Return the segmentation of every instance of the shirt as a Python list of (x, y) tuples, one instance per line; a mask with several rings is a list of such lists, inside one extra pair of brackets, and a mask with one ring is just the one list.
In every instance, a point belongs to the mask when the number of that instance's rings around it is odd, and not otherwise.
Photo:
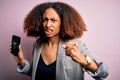
[(48, 65), (45, 64), (43, 59), (41, 55), (39, 60), (37, 69), (36, 74), (35, 80), (55, 80), (55, 75), (56, 73), (55, 74), (56, 70), (56, 61), (55, 61), (52, 63)]

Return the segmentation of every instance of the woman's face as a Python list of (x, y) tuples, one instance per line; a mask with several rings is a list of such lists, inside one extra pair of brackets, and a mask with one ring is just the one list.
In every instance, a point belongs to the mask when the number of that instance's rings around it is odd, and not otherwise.
[(59, 16), (53, 8), (48, 8), (48, 10), (47, 8), (43, 14), (43, 28), (46, 36), (50, 38), (52, 37), (56, 37), (57, 36), (58, 38), (60, 31), (60, 29), (61, 21)]

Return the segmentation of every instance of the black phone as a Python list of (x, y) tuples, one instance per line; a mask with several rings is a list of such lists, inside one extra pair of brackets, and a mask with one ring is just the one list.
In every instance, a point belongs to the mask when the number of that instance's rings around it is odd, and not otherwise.
[(16, 56), (18, 56), (19, 49), (19, 45), (21, 41), (21, 38), (20, 37), (16, 35), (12, 35), (12, 42), (11, 49), (11, 53)]

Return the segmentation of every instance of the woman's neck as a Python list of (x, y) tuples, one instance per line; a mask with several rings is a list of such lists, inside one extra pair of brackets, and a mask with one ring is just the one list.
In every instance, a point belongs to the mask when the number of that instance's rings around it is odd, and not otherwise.
[(59, 37), (55, 37), (53, 38), (49, 38), (47, 44), (48, 46), (52, 47), (56, 45), (58, 45), (60, 38)]

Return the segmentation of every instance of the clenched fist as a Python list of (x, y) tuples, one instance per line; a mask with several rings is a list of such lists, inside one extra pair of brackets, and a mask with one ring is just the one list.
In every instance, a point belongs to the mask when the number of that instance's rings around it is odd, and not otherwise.
[(66, 42), (65, 45), (64, 43), (62, 47), (65, 49), (66, 55), (71, 57), (74, 61), (79, 63), (83, 65), (87, 64), (86, 63), (86, 61), (85, 57), (81, 52), (77, 42)]

